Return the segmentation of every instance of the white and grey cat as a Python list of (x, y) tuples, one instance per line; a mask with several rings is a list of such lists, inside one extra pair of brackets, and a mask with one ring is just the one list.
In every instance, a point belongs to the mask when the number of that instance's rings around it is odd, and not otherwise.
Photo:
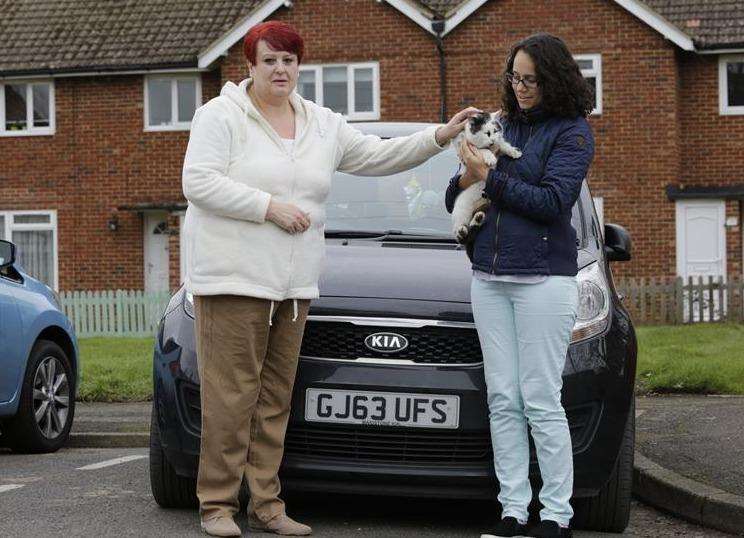
[[(468, 124), (456, 138), (454, 142), (458, 148), (464, 138), (478, 148), (486, 163), (491, 168), (495, 168), (497, 161), (497, 151), (513, 158), (521, 158), (522, 152), (507, 142), (503, 135), (503, 128), (497, 113), (490, 113), (484, 112), (470, 118)], [(476, 231), (484, 221), (489, 200), (483, 196), (485, 181), (478, 181), (460, 193), (456, 199), (452, 215), (453, 234), (459, 243), (464, 244), (470, 241)]]

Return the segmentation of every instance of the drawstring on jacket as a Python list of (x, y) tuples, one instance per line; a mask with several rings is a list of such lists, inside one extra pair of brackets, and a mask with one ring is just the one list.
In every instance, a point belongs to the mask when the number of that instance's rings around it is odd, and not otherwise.
[[(292, 322), (296, 322), (298, 315), (298, 308), (297, 299), (293, 299), (293, 315)], [(274, 303), (275, 303), (272, 299), (270, 302), (269, 322), (269, 326), (273, 325), (272, 321), (274, 310)]]

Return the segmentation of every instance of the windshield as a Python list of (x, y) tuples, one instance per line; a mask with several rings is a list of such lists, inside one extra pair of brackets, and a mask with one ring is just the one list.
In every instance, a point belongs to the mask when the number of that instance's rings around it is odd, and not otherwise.
[[(448, 149), (415, 168), (393, 175), (378, 177), (363, 177), (338, 172), (334, 175), (326, 208), (327, 212), (326, 231), (338, 230), (362, 232), (369, 231), (375, 232), (395, 230), (405, 234), (419, 234), (451, 237), (451, 217), (446, 211), (444, 201), (446, 189), (450, 179), (458, 172), (459, 162), (454, 149)], [(581, 238), (580, 215), (575, 206), (571, 222)]]
[(338, 172), (334, 175), (327, 205), (327, 230), (377, 231), (384, 230), (399, 230), (405, 234), (451, 235), (450, 217), (444, 206), (444, 196), (449, 180), (457, 171), (459, 162), (455, 150), (449, 149), (439, 154), (413, 169), (393, 175), (378, 177), (362, 177)]

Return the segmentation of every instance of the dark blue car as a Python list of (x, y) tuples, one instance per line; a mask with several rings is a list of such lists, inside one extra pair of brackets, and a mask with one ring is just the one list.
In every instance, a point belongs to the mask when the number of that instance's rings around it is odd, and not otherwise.
[[(481, 350), (470, 307), (471, 264), (452, 236), (450, 216), (444, 211), (444, 191), (458, 164), (454, 150), (448, 150), (410, 171), (373, 179), (336, 174), (327, 203), (326, 261), (320, 282), (320, 297), (312, 302), (303, 338), (280, 475), (283, 487), (310, 491), (456, 498), (494, 498), (497, 493)], [(627, 525), (631, 504), (635, 426), (634, 393), (637, 347), (633, 325), (615, 290), (609, 264), (630, 260), (631, 238), (621, 226), (600, 223), (586, 183), (572, 211), (571, 226), (576, 230), (580, 305), (563, 373), (563, 398), (573, 445), (575, 527), (600, 531), (622, 532)], [(198, 377), (192, 297), (182, 288), (172, 299), (161, 320), (154, 351), (154, 391), (150, 445), (150, 478), (155, 501), (163, 507), (197, 506), (195, 491), (201, 432), (200, 382)], [(426, 125), (372, 123), (354, 126), (382, 138), (411, 134)], [(529, 465), (535, 493), (539, 490), (539, 469), (533, 445)], [(246, 502), (247, 490), (243, 487), (241, 502)]]
[(56, 293), (46, 285), (25, 273), (15, 262), (15, 248), (12, 243), (0, 240), (0, 443), (16, 451), (38, 453), (56, 451), (66, 443), (73, 422), (75, 398), (79, 379), (79, 354), (73, 327), (69, 319), (63, 314)]

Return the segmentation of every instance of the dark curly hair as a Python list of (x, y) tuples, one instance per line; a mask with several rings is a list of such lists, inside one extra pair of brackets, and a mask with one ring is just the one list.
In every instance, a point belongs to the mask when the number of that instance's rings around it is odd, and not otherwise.
[(542, 93), (541, 107), (547, 112), (560, 117), (586, 117), (594, 108), (594, 91), (582, 75), (579, 67), (565, 44), (561, 39), (546, 33), (538, 33), (524, 39), (513, 46), (508, 57), (503, 77), (502, 96), (502, 108), (506, 116), (511, 119), (516, 118), (520, 110), (513, 87), (506, 77), (512, 71), (516, 54), (521, 50), (528, 54), (535, 64), (537, 80)]

